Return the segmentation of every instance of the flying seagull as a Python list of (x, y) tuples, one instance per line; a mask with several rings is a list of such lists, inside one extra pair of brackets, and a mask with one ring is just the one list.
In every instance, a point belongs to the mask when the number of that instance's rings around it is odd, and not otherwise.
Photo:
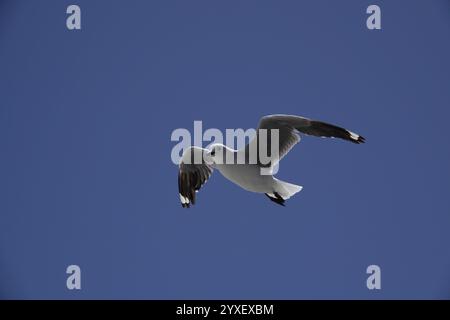
[[(263, 193), (272, 201), (280, 205), (284, 206), (285, 201), (300, 191), (303, 187), (277, 179), (271, 174), (263, 174), (262, 169), (272, 169), (300, 140), (300, 134), (322, 137), (339, 138), (358, 144), (365, 143), (364, 137), (340, 127), (327, 123), (293, 115), (269, 115), (261, 118), (255, 138), (241, 150), (234, 150), (222, 144), (212, 144), (209, 149), (192, 146), (185, 150), (179, 164), (178, 180), (179, 194), (182, 207), (187, 208), (196, 203), (196, 193), (206, 182), (210, 177), (214, 169), (218, 170), (223, 176), (247, 191)], [(266, 150), (271, 150), (270, 131), (278, 129), (278, 157), (270, 162), (262, 162), (259, 154), (254, 162), (250, 161), (251, 150), (259, 150), (262, 139), (262, 132), (266, 132)], [(244, 160), (243, 164), (236, 160), (240, 155)], [(226, 159), (233, 159), (232, 163), (224, 161)], [(201, 160), (194, 162), (194, 157)]]

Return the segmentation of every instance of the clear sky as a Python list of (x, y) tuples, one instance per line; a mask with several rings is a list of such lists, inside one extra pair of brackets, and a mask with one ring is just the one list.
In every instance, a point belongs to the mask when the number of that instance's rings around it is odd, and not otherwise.
[[(319, 1), (231, 0), (91, 1), (85, 0), (33, 1), (0, 1), (0, 298), (264, 298), (268, 299), (327, 298), (450, 298), (450, 158), (448, 123), (450, 112), (450, 7), (448, 0), (418, 1)], [(198, 204), (188, 210), (180, 207), (177, 186), (177, 168), (170, 160), (172, 130), (179, 128), (193, 129), (193, 120), (202, 120), (204, 128), (254, 128), (261, 116), (276, 113), (297, 114), (340, 125), (367, 137), (366, 145), (307, 137), (283, 160), (277, 177), (305, 187), (282, 208), (271, 202), (263, 195), (244, 192), (216, 172), (198, 195)], [(82, 9), (82, 31), (69, 31), (66, 27), (66, 6), (76, 2)], [(366, 27), (366, 7), (377, 3), (382, 9), (382, 30), (369, 31)], [(78, 264), (82, 271), (82, 290), (69, 291), (66, 287), (66, 266)], [(381, 267), (382, 290), (366, 289), (366, 268), (373, 263)]]

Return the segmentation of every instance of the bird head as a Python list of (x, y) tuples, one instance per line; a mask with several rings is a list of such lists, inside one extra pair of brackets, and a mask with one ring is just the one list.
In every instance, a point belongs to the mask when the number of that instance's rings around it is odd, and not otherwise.
[(226, 159), (226, 156), (227, 152), (232, 152), (233, 150), (220, 143), (216, 143), (214, 144), (213, 144), (209, 147), (210, 151), (208, 155), (215, 164), (224, 164)]

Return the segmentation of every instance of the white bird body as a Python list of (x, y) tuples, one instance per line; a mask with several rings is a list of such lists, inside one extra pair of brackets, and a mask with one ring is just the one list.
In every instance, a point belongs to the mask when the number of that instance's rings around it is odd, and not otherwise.
[[(296, 192), (291, 194), (292, 191), (286, 191), (287, 186), (282, 185), (286, 183), (277, 179), (271, 174), (261, 174), (261, 167), (257, 164), (239, 164), (235, 163), (229, 164), (213, 163), (213, 168), (218, 170), (224, 177), (244, 189), (251, 192), (271, 194), (271, 195), (275, 192), (286, 195), (283, 198), (287, 199), (294, 194), (300, 191), (302, 187), (298, 186)], [(236, 159), (237, 153), (243, 150), (237, 151), (220, 144), (211, 145), (211, 148), (222, 148), (225, 152), (225, 157)], [(231, 152), (234, 155), (226, 155)]]

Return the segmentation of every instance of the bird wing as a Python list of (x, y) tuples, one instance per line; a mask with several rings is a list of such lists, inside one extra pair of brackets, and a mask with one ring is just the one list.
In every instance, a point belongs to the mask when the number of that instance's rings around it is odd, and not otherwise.
[(188, 147), (183, 154), (182, 158), (179, 165), (178, 180), (179, 195), (182, 206), (189, 208), (191, 204), (195, 204), (196, 197), (196, 193), (206, 182), (212, 174), (213, 170), (212, 166), (205, 161), (204, 154), (209, 150), (196, 147)]
[[(256, 136), (246, 147), (246, 154), (248, 154), (253, 150), (257, 150), (258, 163), (262, 166), (273, 166), (285, 156), (300, 140), (299, 133), (321, 137), (340, 138), (358, 144), (365, 142), (365, 138), (357, 134), (343, 128), (327, 123), (293, 115), (279, 115), (270, 115), (262, 117), (260, 120)], [(259, 159), (259, 151), (260, 129), (267, 129), (267, 153), (270, 157), (271, 143), (271, 130), (275, 129), (279, 129), (279, 155), (278, 159), (274, 159), (268, 164), (262, 165)]]

